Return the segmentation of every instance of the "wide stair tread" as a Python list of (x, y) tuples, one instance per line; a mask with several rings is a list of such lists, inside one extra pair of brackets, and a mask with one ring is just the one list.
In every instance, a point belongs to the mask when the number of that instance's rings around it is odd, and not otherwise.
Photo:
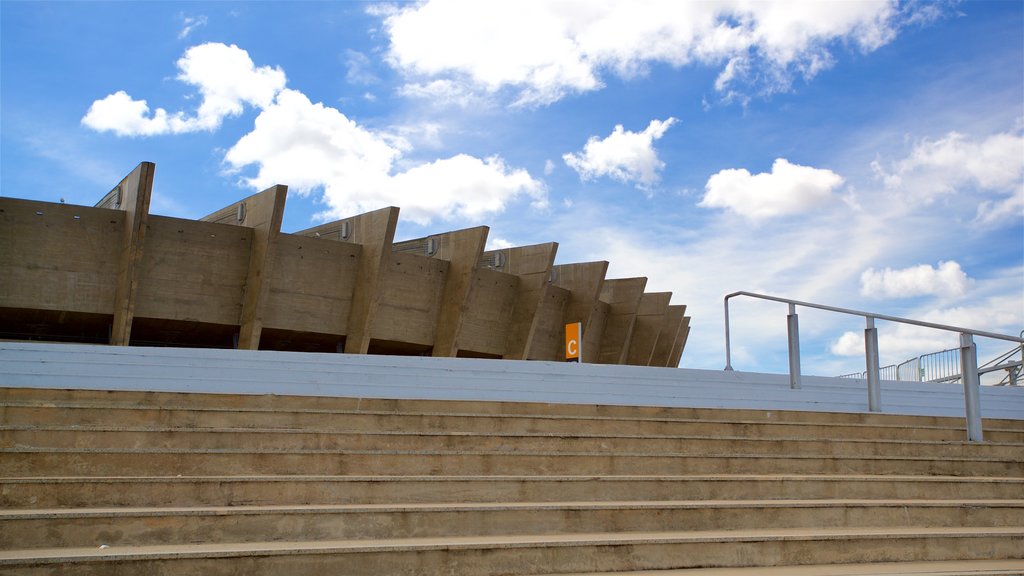
[(815, 565), (772, 567), (691, 568), (679, 570), (657, 570), (573, 573), (550, 574), (545, 576), (1019, 576), (1024, 573), (1024, 560), (975, 560), (969, 561), (919, 562), (899, 562)]

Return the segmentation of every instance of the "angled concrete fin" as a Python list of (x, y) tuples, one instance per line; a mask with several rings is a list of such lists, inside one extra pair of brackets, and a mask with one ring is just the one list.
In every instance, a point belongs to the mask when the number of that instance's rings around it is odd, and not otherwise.
[(553, 264), (557, 249), (557, 243), (552, 242), (541, 244), (496, 250), (483, 253), (482, 262), (490, 268), (517, 276), (519, 280), (511, 323), (508, 329), (504, 358), (511, 359), (527, 359), (536, 333), (539, 320), (538, 313), (550, 282)]
[(662, 327), (659, 333), (652, 356), (650, 363), (651, 366), (668, 367), (674, 345), (679, 334), (686, 308), (686, 305), (670, 305), (663, 319)]
[(280, 233), (287, 195), (287, 186), (276, 185), (207, 216), (202, 220), (251, 228), (253, 232), (249, 263), (239, 322), (238, 349), (258, 349), (263, 324), (264, 310), (268, 298), (275, 251), (275, 242)]
[[(593, 262), (575, 263), (554, 266), (552, 271), (553, 285), (571, 291), (564, 313), (563, 324), (581, 322), (583, 326), (582, 362), (595, 362), (599, 351), (603, 325), (603, 316), (596, 318), (600, 308), (600, 295), (609, 264), (606, 260)], [(564, 340), (560, 341), (558, 357), (564, 358)]]
[(644, 366), (650, 365), (656, 343), (662, 329), (672, 295), (672, 292), (643, 293), (637, 312), (636, 320), (627, 355), (626, 363), (631, 365)]
[(608, 304), (608, 310), (599, 350), (598, 363), (611, 364), (621, 364), (625, 363), (636, 319), (637, 311), (648, 279), (644, 277), (606, 280), (603, 285), (600, 300)]
[(113, 319), (110, 344), (126, 346), (130, 343), (132, 322), (134, 317), (135, 302), (139, 281), (139, 270), (143, 252), (145, 234), (155, 171), (155, 164), (150, 162), (142, 162), (96, 205), (99, 207), (115, 209), (125, 212), (124, 231), (120, 248), (118, 273), (115, 295)]

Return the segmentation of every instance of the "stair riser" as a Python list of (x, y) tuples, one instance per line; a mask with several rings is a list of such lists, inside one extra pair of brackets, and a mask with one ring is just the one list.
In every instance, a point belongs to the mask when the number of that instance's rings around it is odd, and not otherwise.
[(316, 573), (358, 576), (444, 574), (471, 576), (489, 574), (539, 574), (553, 572), (582, 572), (680, 568), (706, 566), (780, 565), (965, 559), (1020, 558), (1024, 549), (1024, 537), (1002, 536), (912, 538), (859, 538), (855, 539), (639, 543), (600, 545), (544, 546), (528, 545), (512, 547), (391, 550), (337, 553), (326, 551), (315, 554), (293, 554), (258, 556), (247, 555), (218, 558), (196, 558), (84, 562), (80, 563), (0, 565), (0, 573), (28, 576), (51, 574), (58, 566), (61, 574), (114, 576), (146, 574), (170, 574), (211, 576)]
[(267, 480), (171, 478), (159, 481), (109, 480), (53, 482), (45, 481), (0, 481), (0, 506), (7, 508), (33, 508), (127, 506), (202, 506), (417, 503), (455, 502), (669, 500), (833, 499), (1015, 499), (1024, 494), (1024, 480), (990, 482), (986, 481), (881, 479), (860, 481), (847, 479), (652, 479), (648, 480), (616, 479), (547, 480), (543, 479), (437, 480)]
[(782, 474), (891, 474), (977, 476), (1024, 476), (1024, 462), (837, 458), (733, 457), (597, 454), (524, 454), (496, 453), (474, 454), (330, 453), (297, 454), (291, 453), (103, 452), (0, 452), (0, 475), (7, 477), (44, 476), (77, 476), (246, 475), (268, 474), (347, 475), (583, 475)]
[[(103, 408), (119, 408), (188, 409), (301, 411), (305, 410), (473, 414), (506, 415), (546, 415), (560, 417), (607, 417), (708, 420), (736, 420), (762, 422), (796, 422), (832, 425), (853, 424), (882, 425), (903, 425), (914, 428), (937, 426), (957, 428), (963, 426), (963, 418), (869, 413), (837, 413), (748, 409), (717, 409), (711, 408), (561, 404), (521, 402), (418, 400), (364, 398), (225, 394), (195, 394), (160, 392), (81, 390), (42, 388), (0, 388), (0, 403), (80, 404)], [(985, 428), (1008, 428), (1023, 431), (1021, 420), (991, 419), (985, 418)]]
[[(0, 421), (12, 426), (108, 426), (115, 422), (122, 427), (207, 428), (280, 428), (313, 431), (419, 432), (456, 430), (475, 433), (512, 433), (571, 434), (584, 430), (594, 435), (629, 435), (779, 438), (822, 438), (942, 441), (964, 441), (967, 433), (959, 426), (948, 428), (876, 427), (818, 424), (596, 419), (562, 419), (539, 417), (466, 416), (462, 415), (337, 413), (331, 414), (300, 412), (265, 412), (98, 407), (42, 407), (0, 406)], [(986, 441), (1024, 443), (1024, 431), (986, 429)]]
[(651, 438), (471, 435), (457, 434), (289, 433), (266, 431), (141, 431), (26, 430), (0, 430), (0, 448), (27, 448), (128, 449), (137, 448), (218, 450), (393, 450), (412, 451), (463, 450), (488, 450), (518, 452), (643, 452), (710, 455), (723, 454), (807, 455), (1011, 459), (1024, 456), (1024, 446), (992, 444), (918, 444), (901, 441), (840, 442), (819, 440), (743, 439), (697, 437), (671, 438)]
[(206, 515), (187, 514), (122, 517), (99, 516), (25, 519), (14, 517), (0, 517), (5, 530), (0, 533), (0, 549), (63, 547), (84, 547), (232, 542), (410, 538), (416, 537), (578, 533), (725, 530), (769, 528), (887, 527), (1003, 526), (1024, 526), (1024, 507), (974, 505), (940, 506), (823, 506), (815, 507), (784, 507), (776, 506), (677, 508), (564, 509), (437, 511), (251, 513), (220, 511)]

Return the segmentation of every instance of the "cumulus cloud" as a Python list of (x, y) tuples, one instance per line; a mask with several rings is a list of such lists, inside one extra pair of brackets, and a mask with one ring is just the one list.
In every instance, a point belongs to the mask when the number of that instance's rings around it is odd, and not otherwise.
[(705, 185), (705, 195), (698, 205), (707, 208), (726, 208), (752, 221), (805, 212), (823, 204), (834, 198), (834, 192), (845, 180), (831, 170), (815, 168), (793, 164), (783, 158), (775, 159), (770, 173), (752, 174), (745, 169), (725, 169), (711, 176)]
[(606, 176), (627, 183), (634, 183), (638, 188), (646, 189), (658, 182), (660, 170), (666, 165), (658, 157), (653, 145), (677, 120), (671, 117), (664, 121), (652, 120), (646, 129), (641, 132), (625, 131), (622, 125), (616, 125), (612, 133), (602, 140), (592, 136), (579, 154), (568, 153), (563, 156), (565, 163), (576, 171), (584, 181)]
[(1020, 191), (1024, 174), (1024, 138), (1019, 134), (1006, 133), (994, 134), (982, 139), (973, 139), (956, 132), (952, 132), (937, 140), (924, 139), (916, 143), (913, 149), (907, 157), (892, 163), (888, 168), (880, 161), (875, 161), (872, 165), (877, 177), (881, 179), (888, 189), (908, 194), (917, 199), (930, 202), (940, 196), (954, 193), (967, 188), (988, 191), (1004, 191), (1016, 194)]
[(291, 190), (304, 195), (322, 187), (324, 200), (329, 207), (322, 217), (340, 217), (391, 205), (401, 206), (403, 218), (423, 225), (436, 218), (446, 219), (456, 217), (479, 220), (488, 214), (502, 211), (511, 202), (521, 197), (529, 198), (535, 207), (546, 207), (547, 197), (543, 184), (531, 177), (527, 171), (510, 167), (499, 157), (480, 159), (462, 154), (418, 165), (401, 172), (393, 172), (404, 151), (392, 139), (363, 128), (336, 109), (312, 102), (300, 92), (286, 88), (256, 119), (254, 129), (239, 140), (226, 154), (225, 161), (234, 171), (256, 164), (258, 174), (243, 180), (248, 186), (261, 188), (277, 183), (288, 183)]
[(842, 44), (868, 53), (893, 40), (903, 22), (914, 21), (915, 5), (901, 12), (890, 0), (852, 2), (780, 1), (739, 2), (725, 1), (687, 2), (668, 0), (582, 2), (502, 1), (484, 3), (460, 0), (431, 0), (406, 7), (372, 12), (381, 17), (390, 40), (389, 59), (393, 66), (414, 76), (459, 78), (490, 94), (507, 87), (516, 92), (519, 104), (547, 104), (568, 95), (602, 88), (602, 76), (608, 72), (627, 78), (644, 73), (649, 65), (662, 62), (676, 67), (694, 63), (723, 67), (715, 86), (722, 93), (732, 93), (738, 85), (748, 85), (761, 92), (787, 91), (793, 77), (811, 78), (834, 63), (833, 47)]
[(877, 271), (873, 268), (866, 269), (861, 276), (861, 294), (868, 297), (879, 298), (904, 298), (928, 295), (961, 296), (967, 292), (972, 281), (955, 261), (939, 262), (937, 267), (925, 264), (896, 270), (889, 268)]
[(164, 108), (158, 108), (151, 114), (146, 100), (136, 100), (121, 90), (93, 103), (82, 120), (82, 124), (97, 131), (109, 131), (121, 136), (146, 136), (217, 130), (225, 117), (241, 115), (245, 104), (258, 108), (266, 108), (286, 85), (285, 73), (279, 68), (256, 67), (246, 51), (234, 45), (229, 46), (218, 43), (207, 43), (189, 48), (177, 62), (179, 73), (177, 79), (198, 89), (202, 99), (194, 117), (182, 112), (168, 113)]

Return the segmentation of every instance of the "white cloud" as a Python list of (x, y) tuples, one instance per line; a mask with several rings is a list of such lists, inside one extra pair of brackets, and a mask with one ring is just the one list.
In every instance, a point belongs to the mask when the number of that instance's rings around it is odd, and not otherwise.
[(351, 84), (360, 85), (368, 85), (380, 83), (380, 80), (372, 70), (372, 61), (363, 53), (349, 48), (346, 52), (345, 63), (347, 69), (346, 76), (346, 81)]
[(835, 190), (844, 183), (843, 178), (830, 170), (809, 167), (793, 164), (782, 157), (774, 161), (771, 172), (753, 175), (745, 169), (725, 169), (711, 176), (705, 186), (705, 195), (698, 205), (707, 208), (726, 208), (752, 221), (757, 221), (778, 216), (801, 213), (822, 205), (833, 199)]
[(516, 245), (511, 242), (503, 238), (497, 237), (493, 237), (493, 238), (489, 236), (487, 241), (485, 250), (491, 251), (492, 250), (498, 250), (510, 248), (514, 247)]
[(82, 124), (97, 131), (110, 131), (120, 136), (146, 136), (216, 130), (224, 118), (241, 114), (246, 103), (259, 109), (269, 106), (278, 92), (284, 88), (286, 81), (285, 73), (279, 68), (255, 67), (247, 52), (234, 45), (229, 46), (218, 43), (208, 43), (189, 48), (177, 63), (180, 72), (177, 79), (198, 89), (203, 98), (195, 116), (187, 116), (184, 112), (168, 113), (164, 108), (157, 108), (151, 116), (146, 100), (136, 100), (123, 91), (119, 91), (93, 103), (82, 120)]
[(199, 27), (205, 26), (208, 22), (207, 16), (203, 15), (196, 17), (185, 16), (182, 14), (178, 16), (182, 20), (183, 27), (178, 35), (178, 39), (181, 40), (186, 38), (190, 35), (192, 31)]
[(390, 205), (401, 206), (403, 218), (423, 225), (436, 218), (446, 219), (456, 217), (477, 221), (489, 214), (502, 211), (511, 202), (523, 197), (529, 197), (535, 207), (546, 207), (546, 191), (542, 183), (532, 178), (527, 171), (509, 167), (498, 157), (480, 159), (461, 154), (412, 167), (402, 172), (393, 173), (395, 163), (401, 158), (403, 150), (387, 137), (363, 128), (339, 111), (319, 103), (314, 104), (302, 93), (287, 88), (279, 94), (277, 100), (257, 117), (253, 131), (241, 138), (226, 154), (225, 162), (236, 171), (251, 165), (259, 166), (257, 174), (244, 180), (250, 187), (261, 188), (277, 183), (285, 183), (301, 195), (323, 187), (324, 200), (329, 207), (322, 217), (342, 217)]
[(913, 8), (901, 13), (890, 0), (848, 2), (732, 1), (681, 2), (673, 0), (579, 2), (431, 0), (403, 8), (371, 12), (382, 17), (391, 42), (389, 56), (392, 65), (414, 76), (458, 78), (489, 94), (511, 87), (521, 104), (547, 104), (570, 94), (602, 88), (602, 76), (606, 71), (627, 78), (644, 73), (648, 65), (659, 62), (679, 67), (694, 62), (725, 67), (715, 86), (720, 92), (732, 91), (735, 84), (751, 84), (758, 91), (774, 92), (788, 89), (793, 76), (810, 78), (833, 64), (832, 46), (843, 43), (869, 53), (892, 40), (903, 22), (914, 20)]
[(135, 100), (124, 91), (119, 91), (94, 102), (81, 120), (82, 124), (99, 132), (110, 131), (119, 136), (149, 136), (161, 134), (189, 132), (196, 129), (196, 121), (185, 118), (183, 113), (168, 115), (166, 110), (159, 108), (150, 116), (148, 103), (144, 100)]
[(578, 172), (582, 180), (591, 180), (603, 176), (607, 176), (625, 183), (635, 183), (639, 188), (646, 189), (659, 181), (659, 172), (665, 165), (658, 157), (653, 145), (677, 120), (671, 117), (664, 121), (652, 120), (646, 129), (639, 133), (625, 130), (622, 125), (616, 125), (612, 133), (602, 140), (592, 136), (587, 142), (582, 152), (578, 154), (567, 153), (563, 157), (566, 164)]
[(473, 91), (472, 87), (460, 82), (448, 79), (442, 79), (420, 83), (408, 83), (399, 88), (398, 93), (403, 96), (431, 102), (438, 102), (457, 105), (463, 108), (468, 108), (472, 106), (487, 106), (487, 98)]
[(889, 268), (880, 271), (870, 268), (864, 271), (861, 276), (861, 294), (868, 297), (879, 298), (903, 298), (927, 295), (961, 296), (967, 293), (972, 281), (955, 261), (939, 262), (938, 268), (925, 264), (897, 270)]
[(874, 162), (872, 167), (888, 189), (905, 194), (914, 199), (929, 202), (934, 201), (937, 197), (971, 189), (1018, 194), (1024, 184), (1024, 137), (1018, 134), (1000, 133), (977, 140), (955, 132), (951, 132), (944, 137), (934, 141), (926, 139), (919, 141), (907, 157), (892, 163), (888, 169), (879, 161)]
[[(1017, 335), (1024, 324), (1024, 310), (1018, 295), (1011, 291), (992, 295), (969, 304), (938, 309), (924, 309), (910, 313), (907, 317), (937, 324), (1009, 335)], [(923, 355), (959, 347), (959, 336), (957, 332), (882, 321), (878, 325), (879, 351), (882, 365), (894, 364)], [(865, 353), (863, 331), (855, 332), (844, 332), (829, 348), (833, 354), (851, 357), (863, 357)], [(980, 363), (1011, 348), (1013, 343), (980, 337), (975, 338)], [(1019, 278), (1022, 271), (1018, 268), (1016, 273)]]
[(978, 206), (974, 224), (980, 226), (998, 226), (1005, 223), (1019, 223), (1024, 217), (1024, 186), (1020, 186), (1009, 198), (1001, 200), (984, 200)]

